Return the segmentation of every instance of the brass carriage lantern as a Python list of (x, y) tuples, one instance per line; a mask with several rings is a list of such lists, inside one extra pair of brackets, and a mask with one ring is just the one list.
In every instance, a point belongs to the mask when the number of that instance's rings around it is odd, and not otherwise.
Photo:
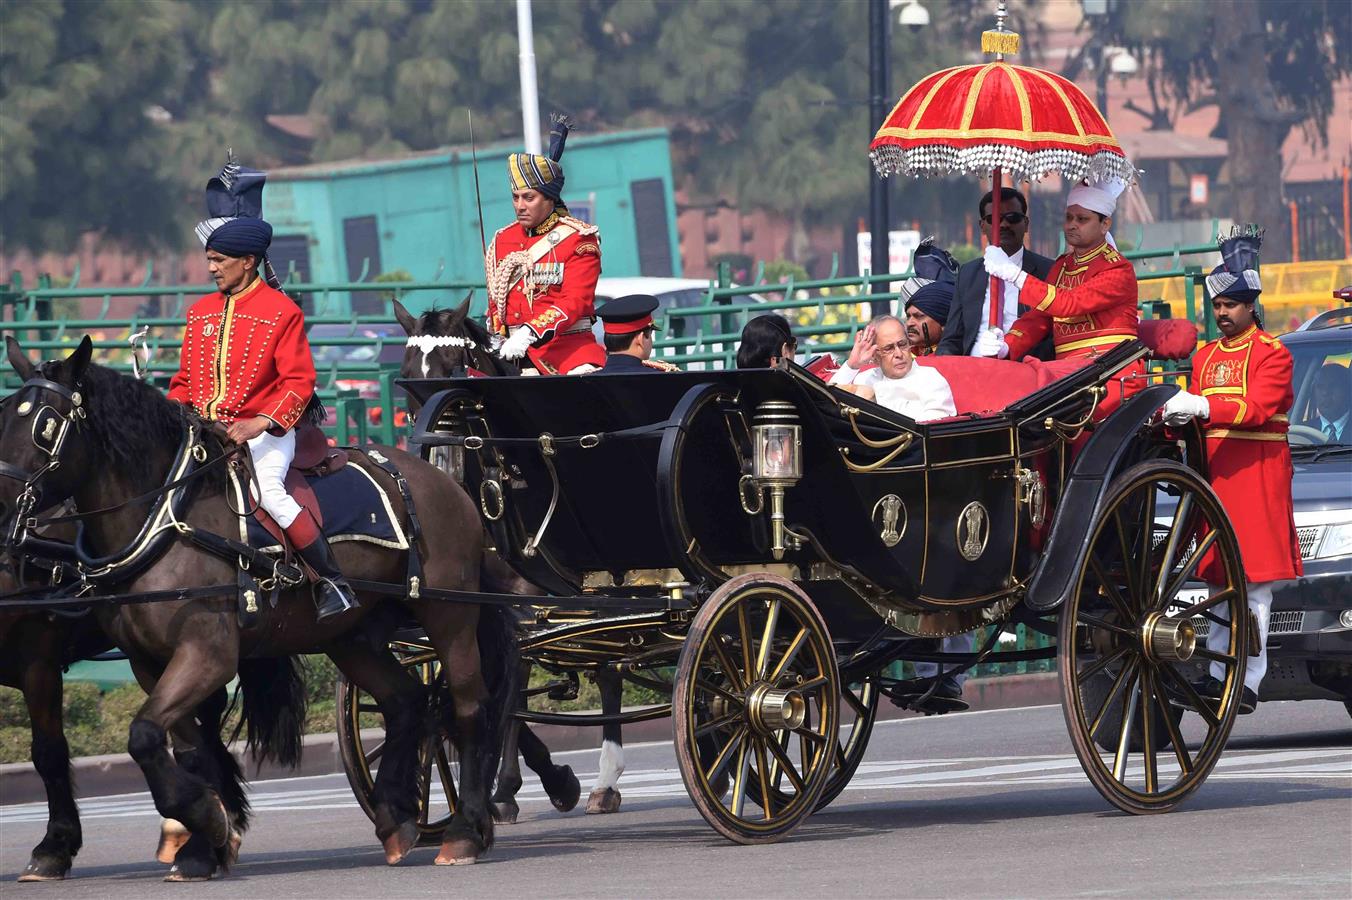
[(759, 486), (770, 494), (772, 553), (775, 560), (782, 560), (786, 547), (784, 504), (785, 489), (797, 483), (802, 477), (801, 427), (795, 405), (784, 401), (765, 401), (759, 405), (753, 418), (752, 431), (754, 447), (753, 475)]

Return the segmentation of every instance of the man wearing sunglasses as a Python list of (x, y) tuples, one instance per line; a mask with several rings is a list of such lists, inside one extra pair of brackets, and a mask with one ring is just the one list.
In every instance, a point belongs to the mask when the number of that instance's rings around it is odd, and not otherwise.
[[(981, 258), (966, 263), (958, 271), (954, 300), (936, 352), (941, 355), (981, 355), (975, 352), (977, 337), (990, 321), (990, 279)], [(1023, 271), (1040, 278), (1046, 278), (1053, 261), (1025, 249), (1024, 242), (1029, 222), (1027, 215), (1027, 200), (1021, 192), (1011, 187), (1003, 187), (1001, 194), (1002, 211), (998, 243), (1011, 262)], [(1006, 332), (1029, 307), (1019, 302), (1017, 289), (1006, 282), (1001, 299), (1001, 329)], [(978, 203), (984, 231), (990, 227), (992, 192), (987, 192)], [(1031, 355), (1050, 360), (1054, 352), (1050, 340), (1035, 348)]]

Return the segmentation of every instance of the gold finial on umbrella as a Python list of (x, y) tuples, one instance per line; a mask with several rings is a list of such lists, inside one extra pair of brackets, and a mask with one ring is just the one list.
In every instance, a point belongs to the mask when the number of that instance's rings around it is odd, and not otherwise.
[(1007, 12), (1005, 3), (1001, 0), (997, 8), (996, 15), (997, 21), (995, 30), (987, 30), (982, 33), (981, 48), (983, 54), (995, 54), (999, 60), (1003, 60), (1005, 54), (1018, 54), (1020, 47), (1020, 35), (1016, 32), (1005, 30), (1005, 22)]

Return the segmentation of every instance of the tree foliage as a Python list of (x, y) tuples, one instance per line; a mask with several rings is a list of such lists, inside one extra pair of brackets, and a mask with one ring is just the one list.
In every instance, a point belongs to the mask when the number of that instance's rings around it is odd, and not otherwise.
[(1112, 5), (1110, 14), (1093, 18), (1091, 24), (1100, 42), (1125, 46), (1143, 61), (1153, 93), (1187, 111), (1215, 104), (1221, 113), (1214, 136), (1228, 139), (1230, 180), (1235, 187), (1233, 218), (1262, 223), (1269, 231), (1267, 259), (1283, 259), (1289, 248), (1289, 231), (1282, 201), (1282, 144), (1293, 126), (1303, 128), (1310, 143), (1327, 143), (1327, 127), (1333, 108), (1333, 85), (1352, 71), (1352, 44), (1348, 40), (1346, 3), (1341, 0), (1215, 0), (1206, 4), (1182, 0), (1140, 0)]
[[(310, 0), (106, 0), (0, 0), (0, 219), (6, 242), (41, 249), (67, 249), (87, 230), (128, 245), (181, 243), (198, 211), (201, 185), (231, 145), (243, 159), (262, 165), (383, 156), (467, 141), (466, 107), (473, 109), (478, 140), (516, 140), (521, 126), (514, 5), (458, 0), (366, 0), (339, 3)], [(865, 203), (867, 184), (867, 3), (800, 0), (714, 2), (682, 0), (574, 0), (533, 4), (542, 109), (570, 112), (584, 132), (657, 125), (671, 129), (677, 182), (698, 198), (722, 198), (746, 208), (768, 208), (810, 220), (849, 221)], [(927, 71), (961, 58), (953, 42), (935, 37), (940, 21), (926, 34), (893, 29), (893, 81), (898, 91)], [(269, 124), (270, 115), (306, 116), (316, 132), (308, 147)]]

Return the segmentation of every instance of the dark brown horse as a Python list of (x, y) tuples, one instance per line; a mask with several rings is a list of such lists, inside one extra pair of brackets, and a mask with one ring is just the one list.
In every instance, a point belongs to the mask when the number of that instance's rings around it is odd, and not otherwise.
[[(468, 315), (472, 294), (453, 310), (431, 308), (415, 319), (397, 300), (393, 302), (395, 316), (409, 337), (400, 375), (405, 378), (445, 378), (474, 369), (486, 375), (520, 375), (520, 369), (490, 352), (491, 339), (486, 329)], [(514, 798), (522, 783), (517, 752), (540, 778), (555, 807), (565, 812), (571, 809), (579, 797), (578, 783), (569, 766), (555, 766), (544, 743), (524, 724), (514, 719), (508, 726), (493, 802), (498, 823), (515, 823), (519, 808)], [(588, 797), (588, 814), (617, 812), (622, 798), (616, 786), (624, 768), (621, 726), (613, 723), (604, 725), (598, 779)], [(604, 714), (614, 716), (620, 714), (623, 682), (617, 673), (600, 669), (596, 674)], [(520, 593), (539, 594), (539, 590), (522, 582)], [(410, 412), (416, 415), (420, 401), (410, 396)]]
[[(375, 697), (386, 722), (387, 737), (373, 794), (377, 835), (391, 864), (401, 861), (417, 841), (417, 749), (428, 724), (455, 741), (462, 760), (459, 803), (436, 861), (446, 864), (472, 862), (493, 843), (488, 795), (508, 706), (517, 689), (509, 618), (497, 607), (404, 596), (386, 603), (386, 593), (360, 590), (361, 610), (319, 624), (306, 588), (284, 590), (275, 609), (262, 602), (255, 623), (241, 628), (237, 615), (236, 562), (202, 550), (192, 535), (237, 536), (239, 524), (222, 467), (208, 462), (193, 485), (191, 502), (152, 562), (103, 589), (123, 595), (201, 588), (186, 599), (103, 605), (98, 616), (105, 633), (125, 652), (149, 697), (129, 727), (129, 752), (142, 768), (160, 815), (180, 821), (192, 835), (178, 852), (170, 880), (206, 879), (227, 863), (247, 818), (238, 770), (232, 772), (192, 713), (238, 674), (243, 688), (243, 711), (254, 753), (292, 764), (299, 756), (304, 697), (294, 663), (296, 653), (326, 652), (349, 679)], [(188, 412), (146, 384), (90, 363), (92, 346), (86, 337), (69, 358), (34, 366), (10, 337), (8, 358), (25, 383), (0, 414), (0, 457), (29, 478), (18, 488), (13, 478), (0, 480), (0, 518), (11, 519), (38, 495), (38, 510), (71, 498), (80, 512), (113, 509), (85, 520), (80, 551), (87, 560), (111, 558), (135, 543), (146, 521), (146, 504), (128, 502), (162, 488), (187, 434), (196, 434), (206, 460), (218, 460), (228, 450)], [(393, 448), (379, 449), (403, 473), (422, 523), (423, 588), (478, 591), (484, 537), (474, 505), (455, 482), (431, 465)], [(429, 724), (425, 690), (387, 652), (386, 635), (409, 616), (423, 628), (441, 660), (451, 698)], [(346, 575), (359, 582), (403, 585), (408, 552), (348, 541), (334, 551)], [(387, 490), (397, 520), (411, 533), (408, 511), (391, 476), (358, 453), (352, 460)], [(485, 661), (503, 670), (486, 682), (480, 646)], [(174, 738), (177, 761), (168, 753), (168, 735)]]

